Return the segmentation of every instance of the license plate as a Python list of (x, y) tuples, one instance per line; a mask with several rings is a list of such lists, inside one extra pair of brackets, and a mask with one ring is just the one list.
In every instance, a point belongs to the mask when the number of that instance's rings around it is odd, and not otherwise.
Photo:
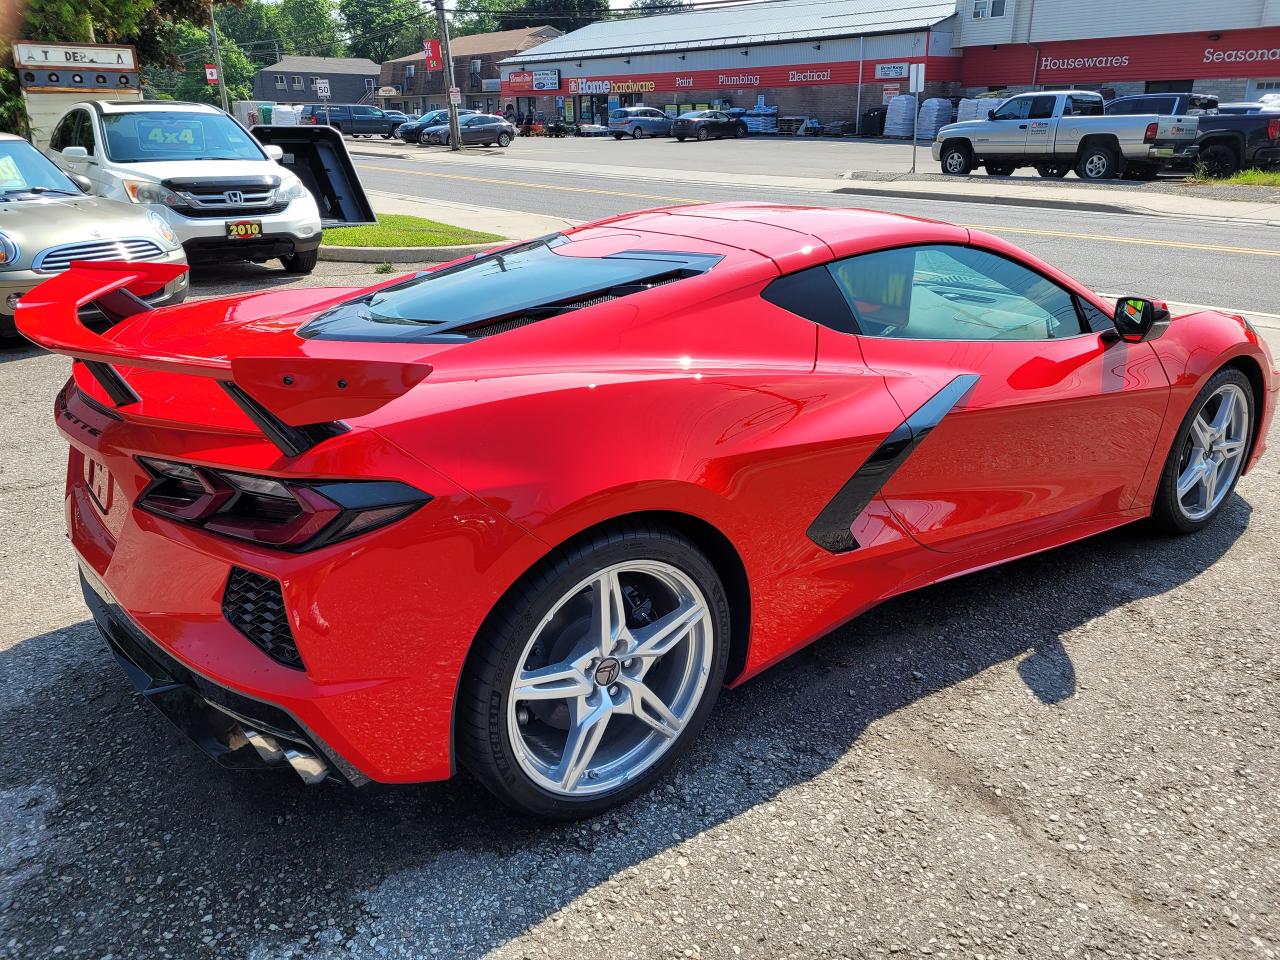
[(226, 223), (227, 238), (236, 239), (256, 239), (262, 235), (262, 229), (261, 222), (257, 220), (243, 220)]
[(114, 492), (114, 483), (111, 475), (103, 463), (89, 456), (84, 457), (84, 478), (88, 491), (97, 506), (105, 516), (111, 509)]

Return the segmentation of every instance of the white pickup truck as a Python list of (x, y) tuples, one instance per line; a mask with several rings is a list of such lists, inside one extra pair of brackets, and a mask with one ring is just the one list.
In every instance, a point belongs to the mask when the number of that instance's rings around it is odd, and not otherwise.
[(1194, 154), (1198, 117), (1145, 115), (1106, 116), (1102, 95), (1089, 91), (1057, 91), (1019, 94), (1004, 101), (983, 120), (966, 121), (942, 126), (934, 140), (933, 155), (946, 175), (966, 175), (982, 164), (990, 175), (1007, 176), (1020, 167), (1033, 166), (1042, 177), (1061, 178), (1073, 169), (1081, 179), (1100, 180), (1123, 176), (1135, 179), (1151, 179), (1174, 158), (1188, 159)]

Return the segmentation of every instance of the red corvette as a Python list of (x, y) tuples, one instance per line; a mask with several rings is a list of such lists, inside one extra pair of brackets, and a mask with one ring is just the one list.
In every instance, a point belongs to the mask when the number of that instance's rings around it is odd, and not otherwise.
[[(410, 782), (444, 779), (463, 764), (504, 800), (544, 816), (590, 815), (650, 787), (699, 733), (723, 684), (736, 685), (887, 597), (1148, 517), (1169, 531), (1192, 532), (1212, 521), (1238, 480), (1260, 457), (1280, 382), (1267, 348), (1243, 318), (1205, 311), (1171, 319), (1161, 304), (1135, 298), (1112, 305), (1049, 265), (995, 237), (939, 222), (861, 211), (736, 204), (635, 212), (367, 288), (272, 291), (151, 310), (140, 298), (173, 276), (168, 265), (82, 263), (23, 298), (16, 321), (28, 339), (77, 360), (56, 405), (56, 423), (71, 444), (65, 509), (88, 603), (110, 647), (141, 692), (226, 766), (290, 765), (307, 780)], [(80, 324), (76, 309), (92, 303), (115, 324), (101, 335)]]

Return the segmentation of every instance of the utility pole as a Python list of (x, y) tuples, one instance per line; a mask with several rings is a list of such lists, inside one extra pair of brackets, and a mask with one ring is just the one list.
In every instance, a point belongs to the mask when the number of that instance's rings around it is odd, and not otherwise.
[(225, 74), (221, 58), (216, 23), (214, 19), (214, 0), (210, 0), (209, 4), (210, 24), (210, 32), (214, 61), (218, 76), (218, 85), (220, 89), (223, 111), (229, 114), (230, 112)]
[[(444, 77), (447, 97), (455, 86), (455, 80), (448, 25), (443, 0), (434, 0), (441, 42), (441, 52), (444, 63)], [(458, 106), (450, 95), (448, 107), (451, 151), (459, 151), (462, 147), (459, 123)]]

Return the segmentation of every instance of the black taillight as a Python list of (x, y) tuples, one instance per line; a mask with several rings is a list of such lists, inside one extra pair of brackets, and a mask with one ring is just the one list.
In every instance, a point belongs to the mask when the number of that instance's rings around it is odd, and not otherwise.
[(309, 551), (383, 526), (406, 516), (432, 499), (430, 495), (397, 481), (301, 481), (249, 474), (146, 457), (138, 457), (152, 479), (139, 498), (136, 506), (153, 514), (195, 525), (214, 533), (291, 552)]

